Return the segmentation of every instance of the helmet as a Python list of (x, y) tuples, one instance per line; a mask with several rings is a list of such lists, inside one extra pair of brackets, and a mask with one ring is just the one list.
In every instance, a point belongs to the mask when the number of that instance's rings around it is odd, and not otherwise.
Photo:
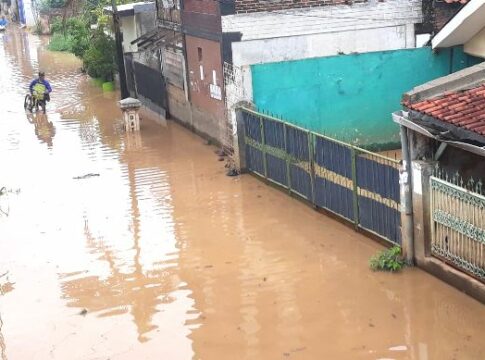
[(44, 77), (45, 75), (46, 74), (42, 71), (39, 71), (38, 76), (40, 77)]

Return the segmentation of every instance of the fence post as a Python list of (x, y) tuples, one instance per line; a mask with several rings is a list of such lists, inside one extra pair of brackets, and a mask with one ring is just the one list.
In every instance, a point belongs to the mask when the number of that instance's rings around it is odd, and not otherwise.
[(244, 117), (243, 110), (239, 108), (235, 109), (236, 123), (236, 132), (234, 144), (234, 162), (236, 167), (241, 174), (247, 172), (246, 151), (246, 142), (245, 121)]
[(359, 216), (358, 195), (357, 172), (357, 154), (356, 150), (353, 145), (350, 147), (351, 153), (351, 166), (352, 174), (353, 196), (353, 204), (354, 224), (357, 229), (359, 225)]
[(314, 190), (315, 175), (314, 158), (314, 135), (310, 130), (308, 133), (309, 160), (309, 173), (310, 177), (311, 197), (311, 201), (313, 205), (314, 208), (316, 208), (316, 204)]
[(290, 195), (291, 195), (292, 187), (291, 176), (290, 157), (288, 154), (287, 135), (287, 128), (286, 123), (282, 123), (283, 128), (284, 142), (286, 157), (285, 162), (286, 160), (287, 178), (288, 190)]
[(266, 152), (267, 152), (265, 140), (264, 121), (262, 116), (259, 116), (260, 124), (261, 143), (262, 147), (263, 162), (264, 174), (265, 178), (268, 179), (267, 166), (267, 161)]
[[(415, 258), (418, 264), (426, 258), (430, 253), (431, 234), (432, 234), (431, 228), (430, 195), (430, 178), (432, 175), (437, 162), (429, 161), (412, 161), (411, 171), (412, 173), (412, 201), (414, 232), (414, 252)], [(403, 248), (405, 246), (403, 238)]]

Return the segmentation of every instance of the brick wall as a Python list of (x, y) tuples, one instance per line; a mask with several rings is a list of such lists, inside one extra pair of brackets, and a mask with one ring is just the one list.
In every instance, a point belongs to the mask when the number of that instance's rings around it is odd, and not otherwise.
[(460, 10), (463, 5), (460, 2), (448, 3), (444, 1), (430, 0), (423, 0), (423, 11), (424, 19), (423, 24), (420, 25), (417, 30), (418, 33), (435, 33), (439, 32), (448, 21)]
[(265, 11), (270, 11), (301, 8), (316, 7), (331, 5), (337, 5), (368, 2), (365, 0), (235, 0), (235, 9), (236, 13), (247, 13)]
[(452, 4), (444, 2), (435, 2), (435, 13), (434, 22), (435, 30), (438, 31), (457, 13), (462, 6), (460, 3), (452, 3)]

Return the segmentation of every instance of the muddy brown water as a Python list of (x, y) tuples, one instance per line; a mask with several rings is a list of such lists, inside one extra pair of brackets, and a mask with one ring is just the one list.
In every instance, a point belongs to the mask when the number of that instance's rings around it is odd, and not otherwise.
[[(485, 308), (481, 304), (420, 270), (410, 269), (398, 275), (370, 272), (367, 262), (381, 246), (248, 175), (234, 178), (224, 176), (224, 164), (218, 161), (213, 148), (204, 144), (203, 140), (172, 122), (161, 123), (144, 114), (140, 133), (127, 135), (122, 131), (116, 93), (104, 94), (78, 71), (80, 64), (70, 55), (44, 51), (45, 40), (13, 29), (0, 36), (0, 162), (0, 184), (10, 191), (0, 199), (0, 223), (0, 359), (382, 359), (485, 359)], [(28, 117), (22, 109), (25, 86), (39, 67), (45, 70), (55, 90), (46, 117)]]

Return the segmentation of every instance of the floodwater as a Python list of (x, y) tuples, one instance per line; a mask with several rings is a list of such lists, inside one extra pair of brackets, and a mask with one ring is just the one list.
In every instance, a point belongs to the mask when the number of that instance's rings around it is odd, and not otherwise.
[[(9, 192), (0, 198), (0, 359), (202, 359), (206, 360), (249, 359), (417, 359), (422, 360), (485, 359), (485, 306), (418, 269), (409, 269), (398, 275), (370, 272), (368, 258), (381, 248), (376, 243), (248, 175), (226, 178), (224, 165), (202, 139), (175, 124), (156, 121), (145, 113), (140, 134), (125, 134), (121, 126), (116, 93), (104, 94), (77, 70), (80, 65), (72, 56), (44, 51), (45, 40), (13, 29), (0, 37), (0, 187), (5, 186)], [(54, 89), (47, 116), (29, 117), (22, 111), (25, 86), (39, 67), (46, 71)]]

